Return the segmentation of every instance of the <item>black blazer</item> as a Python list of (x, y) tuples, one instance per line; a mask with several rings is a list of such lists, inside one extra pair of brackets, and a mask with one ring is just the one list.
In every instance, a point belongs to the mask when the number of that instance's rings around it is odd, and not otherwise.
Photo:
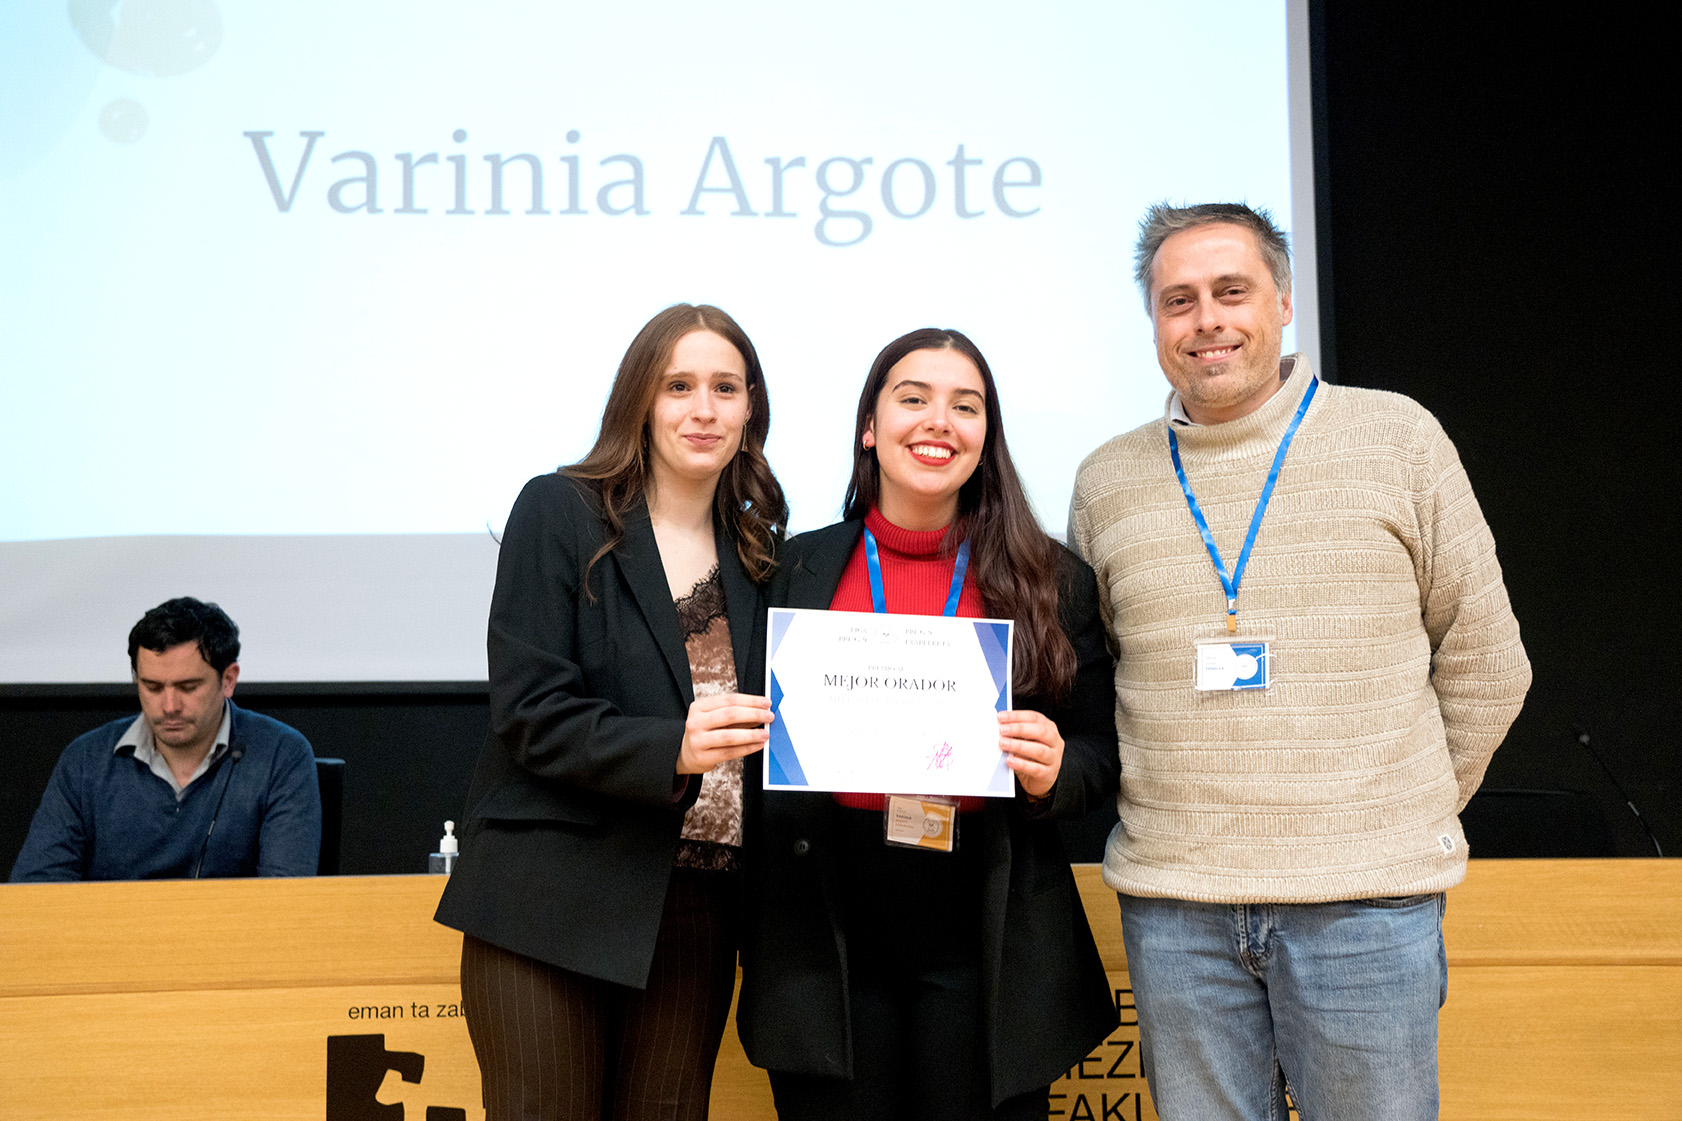
[[(982, 981), (992, 1102), (1045, 1086), (1091, 1052), (1118, 1023), (1117, 1011), (1054, 820), (1080, 816), (1117, 793), (1119, 760), (1114, 721), (1114, 672), (1105, 642), (1093, 571), (1066, 549), (1059, 549), (1060, 618), (1078, 656), (1077, 678), (1066, 704), (1017, 696), (1016, 707), (1040, 711), (1055, 719), (1066, 743), (1062, 765), (1050, 801), (1030, 812), (1026, 798), (987, 798), (984, 810), (988, 866), (983, 891)], [(770, 1069), (843, 1078), (853, 1075), (845, 935), (836, 915), (837, 805), (828, 793), (764, 792), (756, 754), (746, 772), (748, 923), (742, 954), (743, 982), (736, 1015), (739, 1033), (750, 1061)], [(860, 535), (862, 521), (849, 521), (797, 537), (786, 545), (768, 599), (773, 605), (827, 608)]]
[[(509, 950), (583, 974), (638, 988), (646, 983), (684, 812), (699, 792), (698, 775), (680, 783), (675, 770), (692, 689), (687, 653), (646, 506), (627, 514), (624, 539), (590, 569), (586, 593), (586, 568), (607, 537), (595, 489), (588, 483), (553, 474), (531, 479), (514, 505), (502, 541), (488, 631), (491, 732), (470, 786), (460, 856), (436, 914), (438, 921)], [(718, 557), (738, 678), (746, 684), (763, 674), (762, 596), (741, 567), (732, 536), (717, 525)]]

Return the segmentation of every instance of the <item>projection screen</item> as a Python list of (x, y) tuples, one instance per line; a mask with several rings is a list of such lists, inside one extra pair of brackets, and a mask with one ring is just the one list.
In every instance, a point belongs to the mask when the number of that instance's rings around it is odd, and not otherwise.
[(523, 482), (587, 451), (619, 356), (648, 316), (675, 301), (718, 303), (738, 319), (760, 348), (774, 411), (768, 452), (803, 530), (836, 518), (848, 470), (852, 412), (871, 357), (891, 338), (920, 325), (954, 326), (972, 335), (996, 371), (1009, 441), (1044, 526), (1061, 533), (1076, 464), (1097, 444), (1160, 413), (1166, 392), (1130, 267), (1135, 225), (1148, 203), (1239, 199), (1267, 208), (1295, 235), (1297, 317), (1285, 341), (1317, 357), (1305, 15), (1286, 3), (768, 3), (592, 5), (504, 1), (254, 5), (204, 0), (63, 0), (0, 5), (0, 683), (126, 681), (126, 631), (150, 605), (179, 593), (219, 601), (242, 626), (244, 681), (473, 681), (485, 678), (483, 630), (502, 520)]

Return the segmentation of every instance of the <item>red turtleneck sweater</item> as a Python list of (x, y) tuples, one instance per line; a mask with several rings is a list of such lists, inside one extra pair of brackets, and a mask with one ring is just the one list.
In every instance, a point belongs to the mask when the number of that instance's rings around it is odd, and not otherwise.
[[(941, 615), (949, 595), (956, 556), (956, 541), (948, 552), (942, 549), (948, 530), (914, 531), (897, 527), (874, 508), (865, 517), (865, 525), (877, 539), (887, 611), (898, 614)], [(829, 607), (833, 610), (872, 612), (873, 607), (863, 534), (842, 575)], [(988, 617), (971, 569), (966, 573), (956, 614), (962, 617), (981, 618)], [(835, 801), (852, 808), (880, 810), (886, 807), (884, 795), (867, 793), (835, 793)], [(977, 797), (960, 798), (960, 813), (982, 808), (985, 799)]]

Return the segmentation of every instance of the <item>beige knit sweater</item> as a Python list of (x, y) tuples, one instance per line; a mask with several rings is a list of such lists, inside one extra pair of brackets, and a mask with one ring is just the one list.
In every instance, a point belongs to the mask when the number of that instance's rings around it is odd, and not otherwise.
[[(1273, 639), (1273, 685), (1268, 691), (1193, 692), (1193, 638), (1225, 634), (1226, 598), (1172, 469), (1165, 418), (1115, 438), (1089, 456), (1076, 476), (1069, 544), (1094, 567), (1117, 659), (1117, 720), (1122, 766), (1120, 825), (1110, 837), (1103, 870), (1107, 884), (1128, 894), (1218, 902), (1315, 902), (1440, 891), (1463, 879), (1467, 848), (1457, 817), (1521, 706), (1531, 676), (1496, 558), (1494, 543), (1451, 442), (1425, 408), (1397, 394), (1322, 384), (1288, 453), (1241, 583), (1238, 601), (1240, 631)], [(1313, 375), (1298, 356), (1287, 384), (1256, 413), (1222, 425), (1176, 427), (1184, 468), (1228, 568), (1234, 567), (1278, 442)]]

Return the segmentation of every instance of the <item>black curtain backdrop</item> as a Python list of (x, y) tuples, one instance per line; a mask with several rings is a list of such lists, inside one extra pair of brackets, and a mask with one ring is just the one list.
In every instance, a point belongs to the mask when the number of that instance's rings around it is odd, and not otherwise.
[[(1605, 15), (1547, 20), (1540, 10), (1313, 3), (1321, 285), (1328, 332), (1323, 366), (1341, 383), (1401, 391), (1430, 407), (1456, 442), (1493, 531), (1536, 676), (1531, 695), (1467, 817), (1475, 854), (1558, 855), (1581, 850), (1652, 856), (1655, 843), (1625, 801), (1633, 802), (1666, 853), (1682, 853), (1681, 766), (1674, 730), (1677, 628), (1675, 455), (1669, 448), (1669, 336), (1679, 320), (1670, 266), (1678, 247), (1676, 207), (1661, 203), (1660, 161), (1673, 143), (1671, 60), (1660, 60), (1657, 31)], [(457, 817), (488, 720), (483, 687), (419, 684), (375, 687), (241, 686), (238, 701), (299, 727), (322, 755), (347, 759), (342, 871), (349, 874), (421, 872), (446, 818)], [(9, 764), (0, 792), (0, 860), (9, 868), (59, 749), (79, 732), (137, 707), (127, 688), (0, 687), (0, 742)], [(1234, 90), (1230, 119), (1185, 123), (1186, 134), (1217, 153), (1222, 132), (1244, 128), (1242, 90)], [(1105, 823), (1090, 822), (1077, 858), (1094, 859)]]
[[(1550, 18), (1537, 8), (1317, 4), (1322, 93), (1319, 236), (1332, 273), (1321, 281), (1336, 335), (1331, 345), (1338, 381), (1406, 393), (1432, 409), (1455, 440), (1493, 533), (1535, 676), (1525, 709), (1492, 762), (1485, 787), (1581, 791), (1620, 855), (1654, 855), (1654, 843), (1625, 801), (1633, 801), (1667, 853), (1682, 852), (1677, 794), (1682, 772), (1675, 731), (1677, 597), (1672, 588), (1677, 506), (1667, 375), (1655, 360), (1678, 322), (1673, 263), (1678, 244), (1675, 206), (1661, 203), (1660, 159), (1674, 133), (1673, 63), (1662, 59), (1653, 30), (1607, 13)], [(1562, 813), (1528, 833), (1543, 837), (1573, 828)], [(1535, 813), (1559, 814), (1557, 799), (1539, 798)]]

